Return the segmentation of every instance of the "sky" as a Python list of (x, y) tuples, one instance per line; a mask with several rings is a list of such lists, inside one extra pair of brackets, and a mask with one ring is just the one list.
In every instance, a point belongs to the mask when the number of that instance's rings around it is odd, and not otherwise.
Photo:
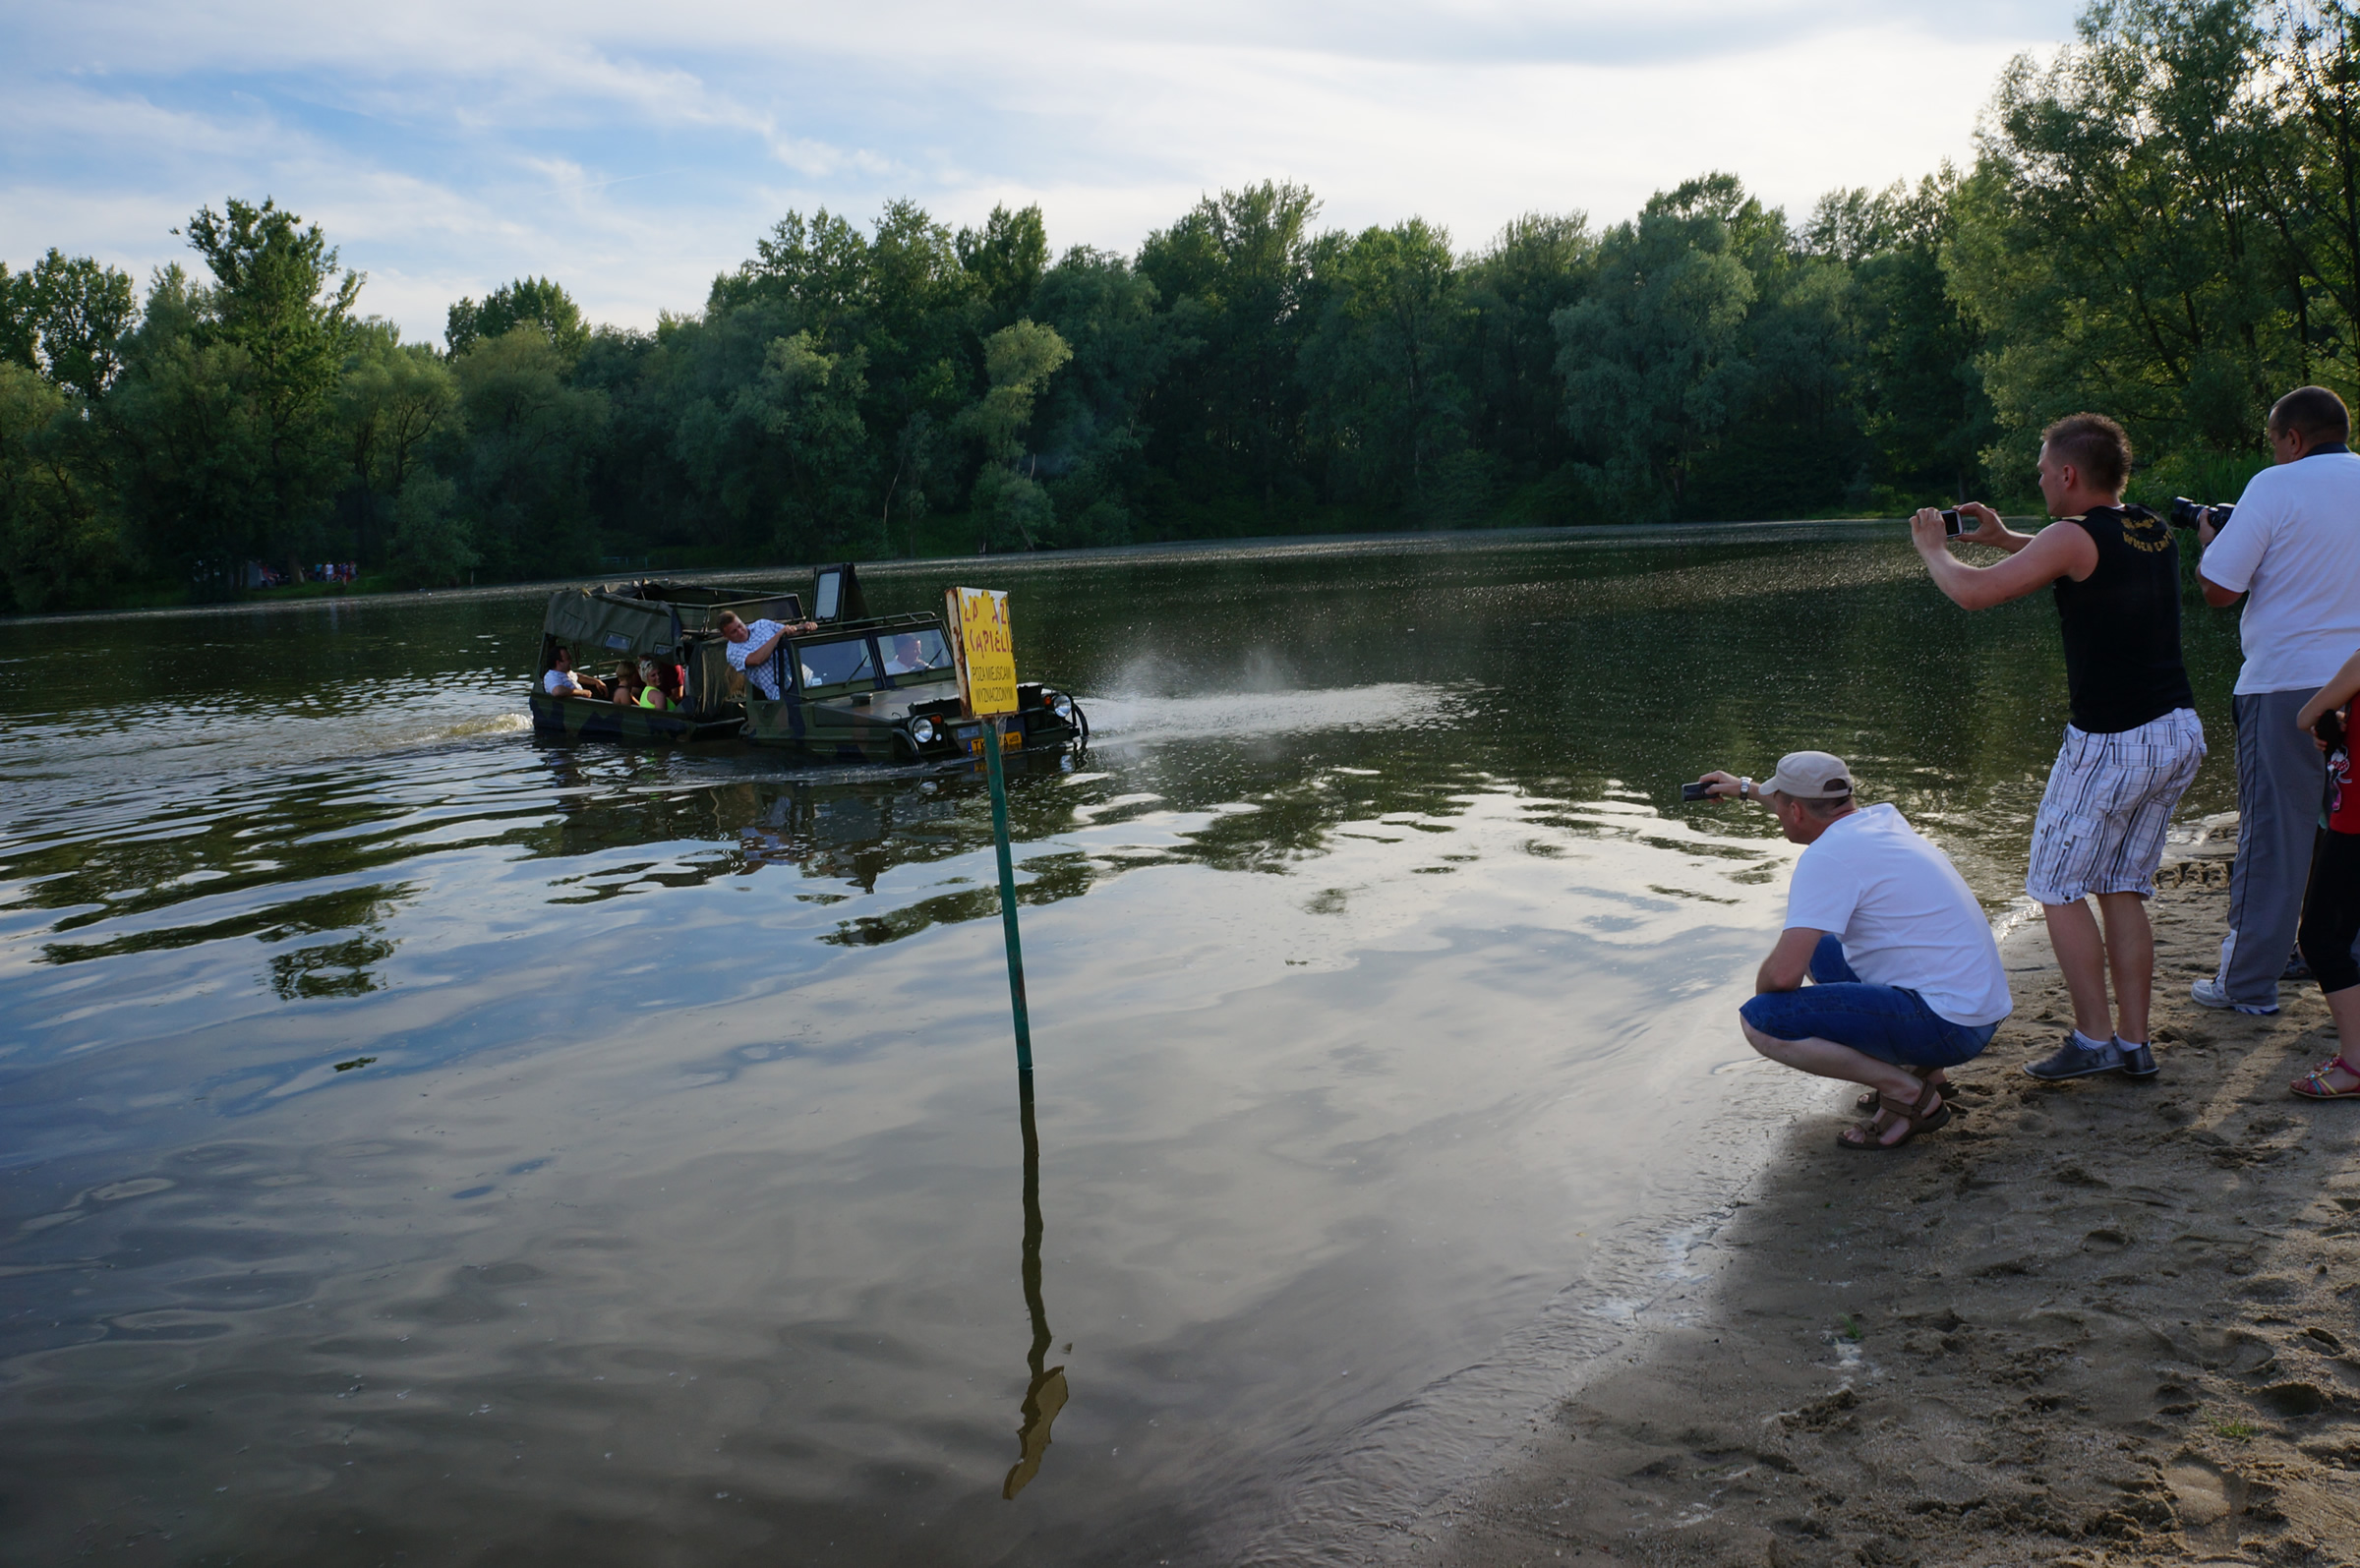
[(440, 341), (447, 304), (527, 274), (556, 277), (596, 320), (646, 329), (662, 311), (688, 314), (786, 210), (824, 206), (863, 221), (906, 196), (952, 225), (979, 224), (995, 204), (1040, 204), (1054, 250), (1084, 243), (1127, 254), (1205, 196), (1270, 177), (1305, 183), (1322, 199), (1322, 224), (1351, 229), (1422, 215), (1474, 251), (1520, 212), (1581, 210), (1602, 224), (1629, 216), (1654, 191), (1717, 168), (1799, 215), (1830, 188), (1884, 185), (1973, 158), (1976, 123), (2005, 63), (2070, 39), (2079, 3), (1891, 0), (1555, 0), (1206, 1), (807, 1), (422, 0), (365, 9), (272, 0), (0, 0), (0, 260), (21, 268), (52, 246), (147, 274), (189, 254), (172, 232), (202, 205), (268, 197), (323, 227), (346, 263), (369, 274), (361, 302), (417, 340)]

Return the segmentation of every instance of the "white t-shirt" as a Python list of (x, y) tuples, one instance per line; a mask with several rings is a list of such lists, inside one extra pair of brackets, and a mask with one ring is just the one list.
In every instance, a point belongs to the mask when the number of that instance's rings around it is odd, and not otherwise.
[(571, 671), (553, 668), (545, 674), (544, 681), (545, 690), (552, 696), (578, 694), (583, 690)]
[(2248, 483), (2229, 521), (2201, 559), (2202, 576), (2225, 590), (2248, 593), (2240, 627), (2244, 661), (2234, 689), (2237, 694), (2318, 689), (2360, 646), (2360, 454), (2322, 453), (2261, 471)]
[(764, 617), (750, 624), (745, 642), (725, 642), (725, 656), (732, 668), (745, 672), (749, 680), (766, 699), (779, 700), (780, 692), (776, 676), (767, 659), (761, 666), (748, 668), (747, 658), (751, 651), (784, 629), (783, 624)]
[(1944, 1019), (1969, 1026), (1995, 1023), (2012, 1013), (2012, 1000), (1989, 923), (1971, 891), (1945, 854), (1914, 830), (1892, 804), (1877, 804), (1838, 819), (1804, 849), (1792, 876), (1786, 926), (1831, 932), (1843, 943), (1847, 961), (1863, 982), (1914, 989)]

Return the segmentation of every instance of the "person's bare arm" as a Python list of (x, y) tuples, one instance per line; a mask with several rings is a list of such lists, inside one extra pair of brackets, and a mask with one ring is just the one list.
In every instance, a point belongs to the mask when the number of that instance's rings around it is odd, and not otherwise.
[[(2209, 606), (2216, 609), (2232, 607), (2244, 596), (2244, 592), (2223, 588), (2203, 574), (2200, 556), (2199, 579), (2204, 598)], [(2212, 509), (2208, 507), (2195, 532), (2201, 549), (2209, 550), (2219, 532), (2212, 521)]]
[(1939, 511), (1928, 507), (1917, 513), (1912, 522), (1912, 539), (1936, 586), (1963, 609), (1975, 610), (2009, 602), (2064, 577), (2085, 580), (2097, 565), (2096, 545), (2081, 527), (2052, 524), (2006, 559), (1987, 567), (1975, 567), (1950, 555)]
[(782, 640), (797, 628), (791, 625), (784, 625), (763, 643), (748, 646), (745, 661), (747, 667), (754, 667), (767, 663)]
[(1778, 942), (1758, 969), (1756, 979), (1756, 994), (1799, 990), (1808, 974), (1810, 961), (1825, 932), (1805, 928), (1789, 928), (1783, 932)]
[(1973, 519), (1976, 527), (1958, 536), (1956, 542), (1983, 545), (2013, 555), (2031, 544), (2038, 535), (2018, 533), (2008, 528), (1994, 509), (1981, 502), (1965, 502), (1956, 508), (1963, 519)]
[(2306, 704), (2296, 718), (2296, 728), (2309, 733), (2326, 713), (2342, 707), (2360, 693), (2360, 651), (2356, 651), (2335, 673)]
[(1700, 777), (1697, 782), (1707, 785), (1709, 795), (1714, 798), (1759, 798), (1740, 794), (1740, 779), (1724, 771), (1715, 770)]

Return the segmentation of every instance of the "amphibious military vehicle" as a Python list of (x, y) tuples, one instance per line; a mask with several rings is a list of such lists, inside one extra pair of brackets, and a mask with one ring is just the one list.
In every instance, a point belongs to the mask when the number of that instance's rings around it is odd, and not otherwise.
[[(909, 764), (979, 756), (987, 724), (963, 712), (954, 647), (939, 614), (870, 615), (853, 564), (820, 569), (808, 617), (798, 594), (652, 582), (557, 593), (551, 599), (532, 701), (536, 728), (542, 732), (632, 740), (692, 740), (732, 735), (818, 760)], [(561, 644), (585, 671), (606, 656), (670, 658), (685, 669), (684, 702), (673, 713), (547, 694), (542, 681)], [(1052, 753), (1088, 737), (1087, 717), (1070, 697), (1035, 681), (1019, 686), (1019, 711), (1000, 726), (1003, 753)], [(751, 628), (768, 619), (788, 628), (752, 677), (730, 663), (730, 644), (717, 625), (727, 610)]]

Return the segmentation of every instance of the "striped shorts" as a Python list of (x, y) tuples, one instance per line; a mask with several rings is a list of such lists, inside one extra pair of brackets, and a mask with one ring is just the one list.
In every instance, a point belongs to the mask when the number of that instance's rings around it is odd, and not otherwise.
[(2193, 709), (2179, 709), (2129, 731), (2091, 734), (2069, 725), (2035, 822), (2026, 892), (2041, 904), (2067, 904), (2092, 894), (2151, 894), (2169, 819), (2207, 753), (2201, 722)]

